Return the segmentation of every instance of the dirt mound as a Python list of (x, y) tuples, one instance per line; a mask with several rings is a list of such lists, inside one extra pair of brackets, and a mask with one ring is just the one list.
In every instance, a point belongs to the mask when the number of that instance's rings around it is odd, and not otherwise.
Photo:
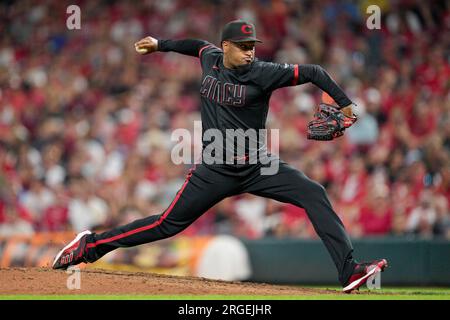
[(193, 277), (170, 276), (148, 273), (140, 273), (122, 272), (97, 269), (82, 269), (80, 273), (80, 289), (70, 290), (67, 286), (68, 278), (72, 275), (64, 271), (54, 270), (47, 268), (9, 268), (0, 270), (0, 294), (5, 295), (28, 294), (51, 295), (89, 294), (118, 295), (138, 294), (143, 295), (288, 295), (292, 296), (301, 295), (336, 294), (336, 291), (264, 284), (244, 282), (234, 282), (218, 281)]

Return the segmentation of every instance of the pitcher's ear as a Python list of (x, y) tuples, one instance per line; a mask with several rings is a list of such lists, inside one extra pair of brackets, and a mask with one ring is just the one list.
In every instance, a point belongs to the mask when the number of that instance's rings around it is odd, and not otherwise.
[(221, 41), (221, 45), (223, 52), (225, 48), (228, 48), (229, 44), (227, 41)]

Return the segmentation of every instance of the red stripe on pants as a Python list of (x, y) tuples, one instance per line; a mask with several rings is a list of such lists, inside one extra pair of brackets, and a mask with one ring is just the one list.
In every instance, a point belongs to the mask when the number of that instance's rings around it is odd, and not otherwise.
[(292, 85), (297, 85), (297, 83), (299, 76), (299, 68), (297, 63), (295, 66), (294, 64), (294, 78), (292, 82)]
[(99, 245), (111, 242), (130, 236), (143, 231), (149, 230), (161, 224), (167, 216), (168, 216), (180, 197), (191, 177), (194, 170), (195, 170), (196, 166), (190, 170), (186, 180), (169, 207), (166, 211), (162, 216), (162, 217), (150, 225), (141, 227), (137, 229), (131, 230), (127, 232), (110, 238), (99, 240), (93, 243), (89, 243), (86, 245), (86, 249), (90, 249)]

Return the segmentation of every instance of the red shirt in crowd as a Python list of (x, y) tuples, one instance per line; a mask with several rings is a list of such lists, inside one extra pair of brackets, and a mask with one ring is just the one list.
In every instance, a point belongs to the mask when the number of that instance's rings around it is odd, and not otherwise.
[(363, 230), (363, 236), (378, 235), (385, 235), (389, 233), (391, 229), (392, 221), (392, 212), (390, 208), (373, 208), (369, 206), (362, 206), (360, 213), (359, 222)]

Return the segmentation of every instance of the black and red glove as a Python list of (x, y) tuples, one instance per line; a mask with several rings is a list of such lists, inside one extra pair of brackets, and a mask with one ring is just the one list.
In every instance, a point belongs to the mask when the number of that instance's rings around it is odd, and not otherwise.
[(307, 132), (307, 138), (313, 140), (325, 141), (332, 140), (343, 135), (346, 128), (348, 128), (352, 125), (357, 121), (356, 115), (348, 116), (334, 106), (329, 104), (321, 103), (318, 108), (317, 112), (314, 114), (314, 118), (308, 123)]

